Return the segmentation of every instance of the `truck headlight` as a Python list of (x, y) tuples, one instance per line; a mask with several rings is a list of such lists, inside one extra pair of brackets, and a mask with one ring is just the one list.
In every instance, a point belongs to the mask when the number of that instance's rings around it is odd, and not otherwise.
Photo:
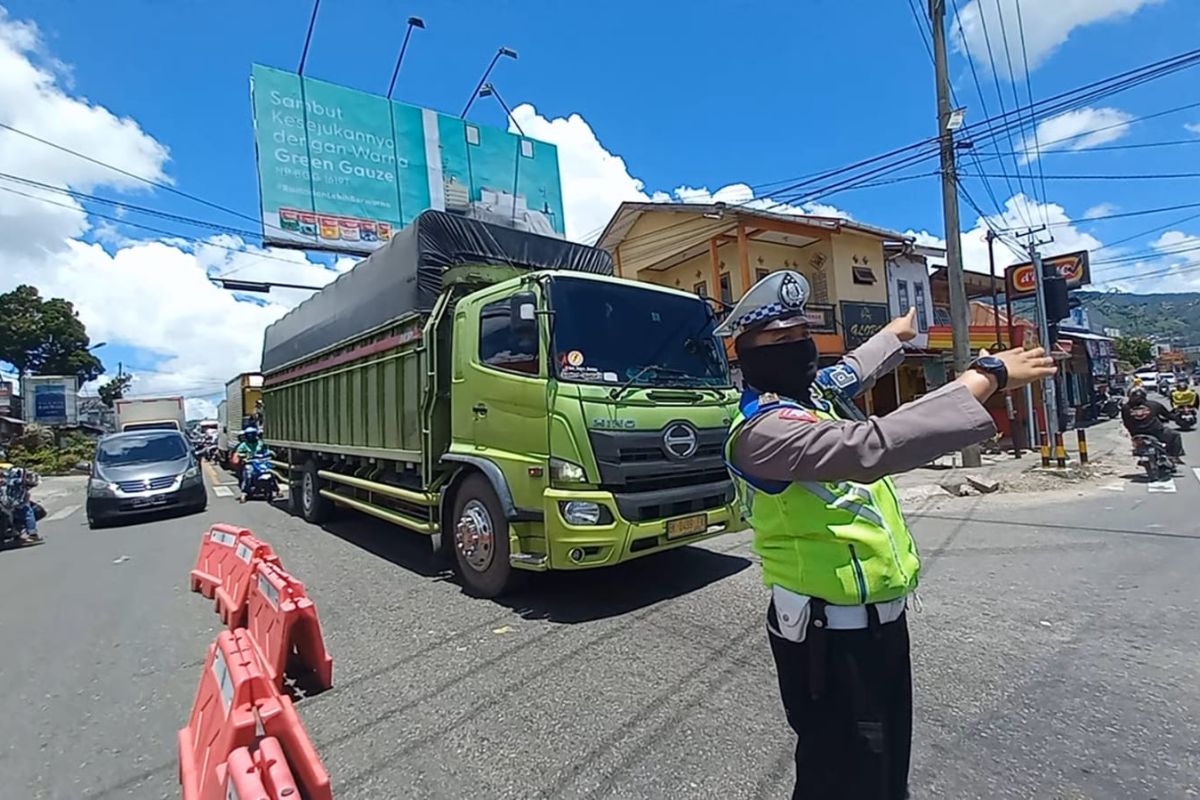
[(117, 484), (108, 481), (101, 478), (94, 477), (89, 479), (88, 489), (90, 494), (97, 495), (112, 495), (118, 488)]
[(587, 478), (586, 473), (582, 466), (560, 459), (550, 458), (550, 476), (553, 481), (565, 483), (587, 483)]
[(597, 525), (601, 523), (602, 517), (602, 507), (597, 503), (585, 501), (568, 501), (560, 503), (560, 510), (565, 521), (572, 525)]

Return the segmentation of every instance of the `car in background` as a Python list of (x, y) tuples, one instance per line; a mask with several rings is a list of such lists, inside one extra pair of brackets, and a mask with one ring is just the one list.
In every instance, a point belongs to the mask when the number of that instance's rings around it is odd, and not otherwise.
[(1176, 377), (1174, 373), (1170, 372), (1162, 372), (1158, 374), (1157, 389), (1163, 396), (1168, 396), (1173, 389), (1176, 383)]
[(1157, 390), (1159, 375), (1157, 368), (1153, 367), (1141, 368), (1135, 372), (1133, 377), (1138, 384), (1149, 393)]
[(207, 504), (207, 494), (200, 463), (184, 435), (177, 430), (137, 430), (107, 435), (98, 441), (87, 487), (86, 514), (89, 525), (93, 529), (112, 522), (119, 518), (168, 509), (178, 509), (190, 512), (204, 511)]

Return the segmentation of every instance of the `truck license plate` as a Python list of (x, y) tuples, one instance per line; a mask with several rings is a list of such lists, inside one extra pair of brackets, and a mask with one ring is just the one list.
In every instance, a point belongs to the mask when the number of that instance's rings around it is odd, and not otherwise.
[(667, 521), (666, 533), (668, 540), (698, 534), (707, 530), (707, 515), (701, 514)]

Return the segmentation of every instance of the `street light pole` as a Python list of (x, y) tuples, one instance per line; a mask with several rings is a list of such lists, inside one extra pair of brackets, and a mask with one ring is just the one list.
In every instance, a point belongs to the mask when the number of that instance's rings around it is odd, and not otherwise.
[(404, 57), (414, 28), (425, 29), (425, 24), (422, 18), (416, 16), (408, 17), (406, 30), (390, 82), (387, 93), (387, 98), (391, 99), (401, 66)]
[(508, 57), (514, 60), (518, 58), (517, 52), (511, 48), (501, 46), (496, 52), (484, 73), (479, 82), (472, 92), (463, 110), (460, 114), (460, 118), (464, 118), (469, 111), (474, 102), (500, 57)]
[[(947, 255), (947, 272), (952, 333), (953, 363), (956, 374), (961, 375), (969, 368), (970, 358), (969, 317), (963, 270), (953, 130), (961, 124), (961, 117), (952, 111), (944, 28), (945, 0), (929, 0), (933, 43), (938, 116), (938, 127), (944, 223)], [(978, 467), (982, 464), (979, 445), (970, 445), (962, 449), (962, 463), (964, 467)]]

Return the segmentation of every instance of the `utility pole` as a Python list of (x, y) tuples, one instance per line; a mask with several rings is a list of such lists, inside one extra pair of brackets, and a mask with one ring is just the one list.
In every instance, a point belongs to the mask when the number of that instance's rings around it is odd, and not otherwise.
[[(1036, 286), (1035, 309), (1039, 333), (1039, 343), (1045, 348), (1047, 355), (1051, 355), (1054, 343), (1050, 341), (1049, 323), (1045, 309), (1045, 284), (1042, 259), (1035, 240), (1031, 235), (1028, 249), (1035, 275)], [(1043, 379), (1043, 396), (1046, 420), (1048, 442), (1054, 445), (1058, 431), (1058, 409), (1055, 376)]]
[[(947, 270), (953, 350), (953, 365), (956, 374), (961, 375), (970, 367), (970, 350), (968, 304), (965, 290), (961, 246), (953, 129), (962, 123), (951, 125), (952, 113), (945, 38), (945, 0), (928, 0), (933, 40), (938, 119), (944, 224), (947, 252)], [(979, 445), (969, 445), (962, 450), (962, 465), (969, 468), (982, 465)]]

